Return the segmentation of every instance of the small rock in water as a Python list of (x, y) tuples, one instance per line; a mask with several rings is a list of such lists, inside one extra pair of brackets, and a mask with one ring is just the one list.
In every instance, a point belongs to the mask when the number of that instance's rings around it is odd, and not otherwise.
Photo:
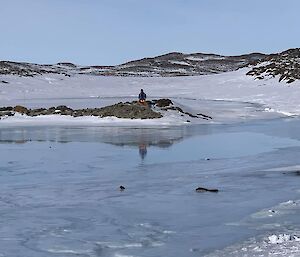
[(120, 191), (124, 191), (125, 189), (125, 187), (121, 185), (119, 188), (120, 188)]
[(212, 192), (216, 193), (220, 191), (217, 189), (209, 189), (201, 187), (198, 187), (198, 189), (197, 187), (195, 191), (198, 192)]

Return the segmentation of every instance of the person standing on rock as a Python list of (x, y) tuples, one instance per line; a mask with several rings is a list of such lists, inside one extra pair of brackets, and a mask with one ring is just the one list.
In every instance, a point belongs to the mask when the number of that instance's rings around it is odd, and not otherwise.
[(138, 97), (139, 99), (139, 103), (143, 104), (144, 106), (146, 99), (146, 95), (144, 91), (143, 90), (142, 88), (141, 90)]

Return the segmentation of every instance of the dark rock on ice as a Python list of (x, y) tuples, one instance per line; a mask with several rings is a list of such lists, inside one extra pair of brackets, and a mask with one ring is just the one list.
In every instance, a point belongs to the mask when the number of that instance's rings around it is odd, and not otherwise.
[(194, 190), (197, 192), (212, 192), (216, 193), (220, 191), (217, 189), (211, 189), (200, 187), (199, 187)]

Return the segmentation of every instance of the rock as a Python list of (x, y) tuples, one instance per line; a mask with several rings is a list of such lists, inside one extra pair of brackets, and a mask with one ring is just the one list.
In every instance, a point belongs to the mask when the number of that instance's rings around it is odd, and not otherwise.
[(0, 112), (0, 117), (5, 116), (14, 116), (14, 113), (10, 111), (2, 111), (4, 112)]
[(216, 193), (220, 191), (217, 189), (209, 189), (201, 187), (199, 187), (194, 190), (197, 192), (212, 192)]
[[(184, 114), (192, 118), (201, 118), (207, 120), (212, 119), (212, 117), (210, 117), (210, 116), (199, 113), (196, 115), (193, 114), (188, 112), (183, 111), (180, 107), (176, 106), (168, 106), (166, 107), (161, 107), (165, 110), (175, 110), (179, 112), (180, 113), (182, 113), (181, 116), (185, 116), (182, 114)], [(191, 121), (186, 121), (189, 122)]]
[(61, 106), (57, 106), (55, 109), (57, 110), (64, 111), (72, 111), (74, 110), (64, 105), (59, 105)]
[(29, 111), (26, 107), (18, 105), (14, 107), (13, 110), (13, 111), (23, 114), (27, 114)]
[(56, 64), (60, 66), (65, 66), (73, 68), (74, 68), (78, 67), (74, 64), (69, 62), (60, 62)]
[(188, 112), (185, 112), (183, 113), (193, 118), (199, 118), (199, 117)]
[(5, 111), (12, 111), (13, 109), (14, 108), (10, 106), (8, 107), (0, 107), (0, 112)]
[(29, 116), (34, 117), (32, 116), (46, 115), (47, 113), (47, 109), (43, 108), (38, 108), (40, 109), (28, 110), (30, 111), (26, 114)]
[(198, 113), (197, 116), (199, 116), (204, 117), (202, 118), (209, 120), (207, 119), (212, 119), (212, 117), (201, 113)]
[(170, 99), (158, 99), (160, 100), (155, 100), (155, 105), (158, 107), (166, 107), (174, 104), (173, 103)]

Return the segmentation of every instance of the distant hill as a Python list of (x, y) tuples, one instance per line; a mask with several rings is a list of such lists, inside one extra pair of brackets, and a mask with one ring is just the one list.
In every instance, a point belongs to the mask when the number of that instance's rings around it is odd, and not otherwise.
[(201, 53), (189, 54), (177, 53), (175, 52), (151, 58), (144, 58), (140, 60), (131, 61), (120, 65), (112, 66), (80, 66), (70, 63), (59, 63), (52, 65), (44, 65), (28, 63), (24, 63), (5, 61), (0, 61), (0, 74), (10, 74), (22, 76), (34, 76), (47, 73), (58, 73), (65, 74), (66, 76), (74, 74), (88, 74), (108, 76), (187, 76), (213, 74), (235, 70), (248, 65), (264, 58), (265, 54), (255, 53), (238, 56), (224, 56), (213, 54), (207, 54)]
[(86, 67), (81, 69), (81, 72), (102, 75), (132, 76), (187, 76), (200, 75), (215, 74), (223, 72), (232, 71), (256, 62), (264, 58), (265, 54), (255, 53), (238, 56), (224, 56), (213, 54), (196, 53), (194, 54), (186, 54), (174, 52), (151, 58), (145, 58), (138, 60), (132, 61), (119, 65), (111, 67), (102, 68)]
[(260, 53), (254, 53), (236, 56), (225, 56), (214, 54), (196, 53), (190, 54), (186, 54), (175, 52), (162, 55), (150, 58), (145, 58), (128, 62), (120, 65), (112, 66), (81, 66), (65, 62), (49, 65), (3, 61), (0, 61), (0, 75), (9, 74), (21, 76), (33, 76), (51, 73), (62, 74), (66, 76), (71, 76), (77, 74), (86, 74), (106, 76), (142, 76), (147, 77), (162, 76), (166, 77), (177, 76), (189, 76), (215, 74), (237, 70), (243, 67), (249, 67), (252, 69), (246, 74), (258, 79), (265, 79), (269, 77), (274, 77), (278, 76), (278, 80), (290, 83), (300, 78), (300, 48), (295, 49), (290, 49), (281, 53), (272, 54), (268, 55)]

